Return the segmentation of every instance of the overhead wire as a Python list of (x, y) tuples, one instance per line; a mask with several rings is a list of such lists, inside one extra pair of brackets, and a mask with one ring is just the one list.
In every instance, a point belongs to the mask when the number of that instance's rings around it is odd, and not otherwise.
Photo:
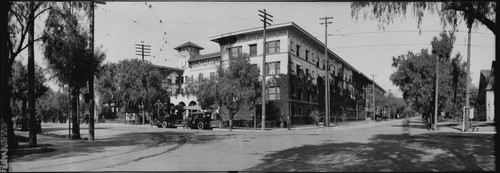
[[(167, 43), (167, 41), (165, 37), (166, 37), (167, 33), (164, 28), (163, 25), (163, 21), (160, 19), (158, 17), (154, 11), (153, 12), (153, 8), (152, 4), (149, 4), (149, 7), (147, 2), (145, 2), (145, 4), (148, 8), (158, 21), (160, 26), (161, 26), (163, 32), (162, 37), (163, 41), (166, 43), (162, 44), (164, 43), (160, 44), (162, 45), (160, 49), (158, 50), (161, 52), (162, 52), (164, 47)], [(155, 58), (158, 53), (158, 51), (156, 54), (151, 57)]]
[[(376, 47), (397, 46), (432, 46), (429, 44), (418, 43), (416, 44), (385, 44), (369, 45), (365, 45), (351, 46), (337, 47), (333, 47), (333, 49), (341, 49), (350, 48), (354, 48), (371, 47), (369, 48)], [(476, 45), (471, 45), (471, 47), (478, 47), (489, 48), (493, 48), (492, 46)], [(462, 46), (466, 46), (468, 45), (462, 44), (455, 44), (453, 45)]]

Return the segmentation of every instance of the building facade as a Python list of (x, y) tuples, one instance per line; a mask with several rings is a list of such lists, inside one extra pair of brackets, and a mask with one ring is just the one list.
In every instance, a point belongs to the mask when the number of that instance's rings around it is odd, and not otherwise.
[[(263, 51), (266, 51), (266, 82), (271, 83), (273, 78), (281, 75), (290, 75), (293, 81), (289, 82), (289, 90), (285, 91), (277, 86), (268, 85), (267, 92), (267, 100), (274, 102), (280, 101), (281, 104), (287, 104), (289, 109), (287, 113), (292, 116), (292, 120), (301, 121), (307, 121), (314, 110), (323, 112), (325, 103), (324, 81), (326, 73), (326, 57), (329, 57), (328, 71), (330, 87), (330, 103), (332, 122), (336, 121), (357, 120), (366, 119), (367, 95), (367, 89), (372, 90), (371, 85), (373, 81), (353, 67), (340, 57), (330, 50), (328, 50), (328, 56), (325, 56), (325, 47), (323, 43), (291, 21), (290, 23), (286, 23), (269, 26), (267, 29), (266, 40), (267, 45), (264, 50), (263, 41), (263, 29), (262, 27), (224, 34), (212, 37), (211, 40), (219, 44), (221, 48), (221, 63), (226, 66), (230, 58), (236, 58), (246, 53), (250, 58), (250, 63), (256, 65), (261, 70), (263, 65), (262, 60)], [(374, 92), (384, 94), (385, 92), (378, 84)], [(301, 82), (308, 84), (310, 86), (304, 87), (296, 86)], [(283, 92), (289, 92), (286, 98), (281, 98)], [(270, 117), (277, 117), (280, 115), (270, 115)]]
[[(268, 27), (266, 37), (266, 47), (263, 46), (263, 31), (262, 27), (224, 34), (209, 38), (220, 45), (220, 51), (206, 54), (199, 54), (204, 48), (191, 42), (187, 42), (175, 48), (180, 59), (176, 73), (168, 73), (165, 86), (171, 91), (170, 106), (176, 110), (172, 113), (184, 112), (188, 110), (200, 110), (197, 97), (186, 91), (188, 84), (208, 78), (215, 78), (218, 66), (227, 67), (230, 59), (240, 57), (244, 54), (249, 57), (251, 64), (256, 65), (262, 74), (262, 55), (266, 50), (266, 81), (267, 85), (266, 94), (268, 102), (266, 114), (266, 119), (279, 121), (283, 119), (283, 115), (290, 116), (293, 124), (303, 124), (314, 123), (313, 112), (319, 112), (320, 118), (324, 117), (325, 101), (325, 79), (327, 65), (329, 68), (328, 72), (330, 88), (330, 112), (331, 122), (365, 120), (369, 114), (373, 114), (371, 98), (374, 84), (376, 96), (382, 96), (386, 91), (329, 49), (328, 56), (325, 56), (325, 45), (313, 36), (294, 23), (290, 22)], [(250, 105), (245, 105), (235, 116), (235, 120), (244, 119), (251, 119), (255, 116), (259, 117), (261, 113), (260, 107), (254, 108)], [(280, 85), (272, 81), (284, 76), (288, 76), (286, 85)], [(218, 113), (224, 114), (224, 110), (212, 110)], [(329, 65), (326, 64), (326, 57), (329, 57)]]
[(494, 96), (495, 98), (494, 85), (495, 81), (494, 83), (495, 78), (494, 73), (494, 62), (493, 61), (492, 65), (492, 69), (490, 70), (481, 70), (480, 75), (480, 76), (477, 105), (477, 115), (476, 119), (484, 121), (494, 121), (495, 113), (495, 103)]

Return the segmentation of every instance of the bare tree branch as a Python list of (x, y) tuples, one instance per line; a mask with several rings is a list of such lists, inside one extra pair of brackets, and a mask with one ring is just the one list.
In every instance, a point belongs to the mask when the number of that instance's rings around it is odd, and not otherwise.
[(489, 19), (483, 14), (478, 11), (471, 6), (473, 5), (468, 6), (464, 5), (460, 5), (456, 3), (452, 3), (444, 8), (447, 10), (450, 10), (461, 11), (470, 15), (475, 19), (476, 19), (480, 22), (485, 25), (496, 35), (497, 31), (497, 28), (496, 23)]
[(53, 9), (51, 8), (53, 7), (48, 7), (50, 8), (47, 8), (43, 10), (37, 14), (35, 15), (35, 19), (40, 15), (46, 11)]

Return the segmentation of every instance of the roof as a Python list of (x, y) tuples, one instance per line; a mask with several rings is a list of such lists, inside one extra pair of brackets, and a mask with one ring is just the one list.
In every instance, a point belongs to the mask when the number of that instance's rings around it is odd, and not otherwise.
[(175, 71), (179, 71), (181, 72), (184, 70), (182, 69), (171, 67), (159, 65), (153, 64), (152, 63), (153, 67), (154, 67), (163, 69)]
[(481, 74), (487, 78), (489, 78), (490, 74), (491, 74), (491, 70), (481, 70), (481, 72), (480, 70)]
[[(285, 22), (287, 23), (282, 23), (269, 26), (265, 29), (270, 30), (275, 30), (279, 28), (291, 27), (292, 28), (296, 29), (300, 33), (306, 35), (310, 40), (311, 38), (312, 42), (318, 45), (318, 47), (325, 47), (325, 44), (309, 33), (293, 22)], [(244, 34), (255, 33), (263, 31), (263, 27), (254, 27), (256, 28), (251, 28), (249, 29), (232, 32), (210, 37), (210, 40), (219, 43), (219, 40), (220, 42), (222, 38)], [(371, 81), (371, 79), (356, 69), (344, 60), (339, 56), (329, 49), (328, 50), (329, 57), (333, 57), (333, 60), (337, 60), (352, 70), (352, 71), (357, 73), (361, 75), (367, 79)], [(385, 93), (386, 91), (376, 83), (375, 84)]]
[(486, 83), (485, 90), (488, 91), (493, 90), (494, 86), (494, 75), (493, 75), (491, 70), (481, 70), (481, 75), (485, 77), (485, 79), (484, 77)]
[(219, 52), (213, 52), (215, 53), (211, 53), (202, 55), (196, 55), (189, 59), (188, 62), (192, 62), (202, 60), (209, 59), (217, 57), (221, 57), (223, 55)]
[(174, 48), (176, 50), (178, 50), (184, 47), (189, 47), (189, 46), (197, 48), (201, 50), (204, 49), (204, 48), (200, 46), (189, 41), (181, 45)]

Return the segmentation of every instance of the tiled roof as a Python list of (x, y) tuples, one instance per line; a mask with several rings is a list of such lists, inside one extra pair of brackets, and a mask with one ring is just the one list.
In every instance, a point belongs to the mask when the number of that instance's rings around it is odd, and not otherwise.
[(198, 55), (193, 57), (188, 60), (188, 62), (192, 62), (202, 60), (218, 57), (220, 57), (223, 55), (219, 52), (213, 52), (215, 53), (211, 53), (202, 55)]
[(189, 46), (197, 48), (201, 50), (204, 49), (204, 48), (198, 45), (191, 42), (187, 42), (183, 44), (174, 48), (176, 50), (177, 50), (184, 47), (189, 47)]

